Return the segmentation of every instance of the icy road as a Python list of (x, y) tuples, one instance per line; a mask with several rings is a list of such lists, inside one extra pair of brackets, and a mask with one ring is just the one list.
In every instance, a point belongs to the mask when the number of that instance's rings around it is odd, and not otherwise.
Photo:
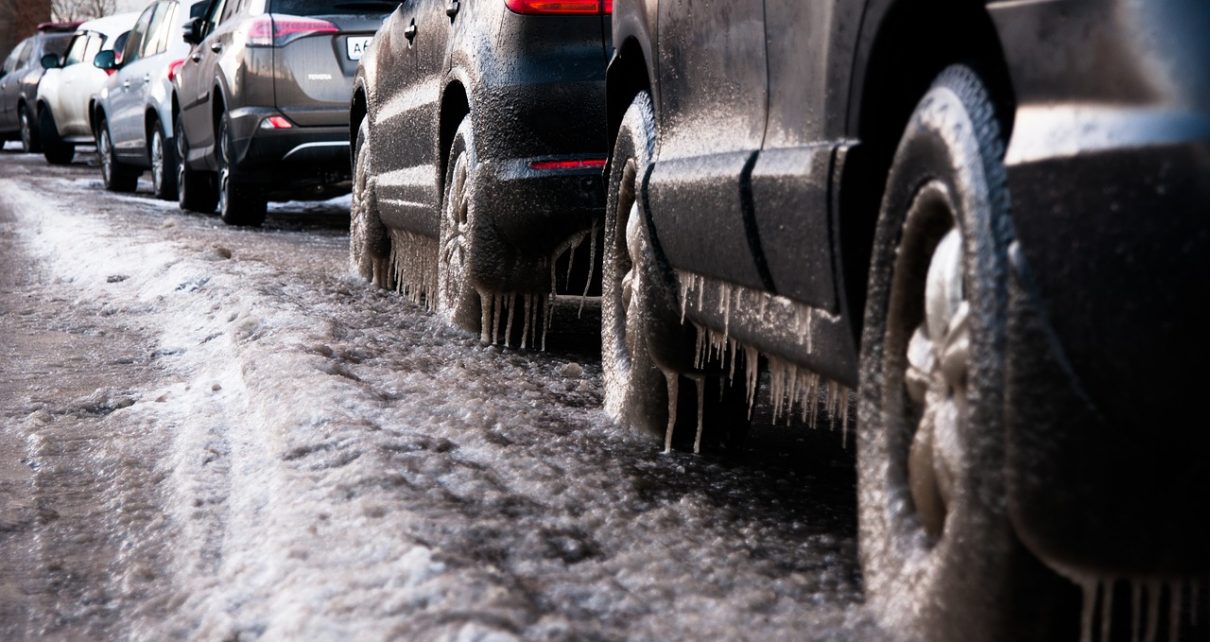
[(375, 290), (348, 274), (346, 202), (274, 206), (263, 230), (240, 230), (149, 197), (104, 193), (90, 153), (66, 169), (10, 150), (0, 153), (0, 640), (785, 640), (882, 640), (863, 612), (855, 539), (853, 455), (836, 433), (799, 427), (760, 428), (739, 460), (660, 453), (660, 442), (613, 425), (601, 410), (601, 376), (590, 322), (556, 319), (566, 333), (543, 354), (485, 346), (397, 295)]

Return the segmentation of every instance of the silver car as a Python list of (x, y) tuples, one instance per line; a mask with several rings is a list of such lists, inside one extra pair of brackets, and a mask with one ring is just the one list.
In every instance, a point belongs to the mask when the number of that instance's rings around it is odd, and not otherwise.
[(177, 198), (176, 163), (172, 98), (172, 81), (189, 53), (190, 46), (183, 40), (183, 24), (189, 19), (194, 5), (203, 8), (207, 0), (157, 0), (150, 3), (138, 17), (122, 51), (100, 55), (95, 61), (96, 66), (111, 73), (90, 111), (91, 128), (96, 137), (105, 188), (116, 191), (134, 191), (138, 176), (145, 170), (150, 169), (155, 196), (171, 201)]

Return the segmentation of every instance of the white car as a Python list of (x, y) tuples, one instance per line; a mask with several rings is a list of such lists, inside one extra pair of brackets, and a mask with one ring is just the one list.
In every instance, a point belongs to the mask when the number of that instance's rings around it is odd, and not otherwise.
[(41, 61), (46, 70), (38, 88), (36, 102), (37, 118), (45, 157), (51, 164), (68, 164), (73, 159), (76, 145), (94, 143), (90, 122), (90, 106), (108, 79), (109, 73), (92, 65), (95, 56), (102, 51), (112, 49), (120, 36), (132, 28), (139, 14), (131, 11), (86, 22), (78, 27), (64, 57), (48, 55)]

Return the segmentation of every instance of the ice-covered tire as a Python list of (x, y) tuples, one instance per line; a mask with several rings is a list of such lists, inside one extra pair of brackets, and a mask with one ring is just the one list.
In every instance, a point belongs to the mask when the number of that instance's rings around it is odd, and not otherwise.
[(940, 75), (918, 105), (899, 144), (888, 177), (873, 250), (862, 348), (859, 417), (859, 532), (867, 601), (886, 627), (907, 639), (934, 642), (973, 640), (1043, 640), (1053, 633), (1056, 583), (1017, 540), (1006, 514), (1003, 416), (1008, 244), (1011, 240), (1001, 132), (990, 97), (977, 75), (965, 67), (950, 67)]
[(123, 164), (118, 160), (114, 151), (107, 121), (101, 120), (97, 127), (97, 150), (103, 182), (105, 189), (115, 192), (134, 192), (137, 187), (137, 181), (141, 172), (135, 168)]
[(266, 217), (267, 200), (244, 183), (242, 174), (234, 164), (234, 144), (229, 115), (225, 111), (221, 116), (217, 134), (219, 175), (218, 180), (218, 212), (225, 224), (239, 226), (260, 226)]
[(213, 213), (217, 205), (218, 197), (213, 173), (194, 170), (185, 162), (188, 157), (188, 143), (181, 117), (178, 113), (175, 119), (174, 130), (174, 140), (176, 167), (177, 201), (181, 210)]
[[(726, 385), (723, 376), (695, 369), (692, 360), (692, 336), (680, 320), (675, 276), (658, 258), (637, 192), (653, 153), (656, 130), (650, 95), (643, 91), (636, 96), (624, 116), (611, 157), (604, 231), (602, 299), (602, 360), (605, 382), (605, 408), (615, 421), (643, 431), (665, 437), (665, 447), (737, 447), (746, 428), (744, 394), (736, 390), (718, 391), (718, 386)], [(676, 387), (676, 421), (669, 432), (670, 392)], [(700, 409), (704, 422), (701, 443), (697, 429), (699, 389), (703, 391)]]
[(177, 173), (176, 150), (174, 146), (167, 144), (167, 135), (160, 120), (156, 119), (150, 125), (148, 136), (148, 146), (149, 164), (154, 194), (158, 199), (171, 201), (177, 199)]
[(373, 162), (369, 140), (369, 117), (361, 122), (355, 141), (352, 196), (350, 219), (350, 264), (353, 271), (364, 279), (384, 288), (392, 287), (392, 276), (389, 268), (390, 238), (379, 215), (373, 181)]
[(34, 125), (33, 118), (26, 106), (23, 102), (19, 107), (18, 114), (18, 119), (20, 131), (20, 140), (22, 144), (22, 151), (26, 153), (40, 153), (42, 150), (39, 137), (39, 128)]
[(472, 272), (475, 259), (476, 218), (472, 196), (477, 165), (471, 118), (467, 115), (458, 127), (450, 150), (441, 211), (437, 274), (437, 311), (456, 325), (473, 332), (479, 332), (481, 328), (481, 301), (473, 282)]
[(39, 138), (44, 156), (49, 163), (55, 165), (63, 165), (70, 164), (74, 158), (75, 152), (74, 145), (64, 142), (58, 132), (53, 116), (48, 108), (39, 111)]

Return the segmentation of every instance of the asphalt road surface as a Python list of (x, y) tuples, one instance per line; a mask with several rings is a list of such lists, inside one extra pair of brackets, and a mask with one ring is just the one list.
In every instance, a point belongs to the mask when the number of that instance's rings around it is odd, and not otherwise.
[(661, 452), (659, 440), (618, 428), (601, 411), (601, 371), (593, 319), (561, 314), (546, 353), (486, 346), (396, 294), (375, 290), (349, 274), (347, 254), (348, 200), (274, 205), (262, 229), (239, 229), (152, 199), (146, 181), (137, 195), (105, 193), (91, 152), (64, 169), (12, 149), (0, 154), (0, 640), (106, 640), (882, 640), (864, 611), (856, 546), (854, 454), (837, 432), (798, 425), (756, 428), (744, 454), (732, 458)]

